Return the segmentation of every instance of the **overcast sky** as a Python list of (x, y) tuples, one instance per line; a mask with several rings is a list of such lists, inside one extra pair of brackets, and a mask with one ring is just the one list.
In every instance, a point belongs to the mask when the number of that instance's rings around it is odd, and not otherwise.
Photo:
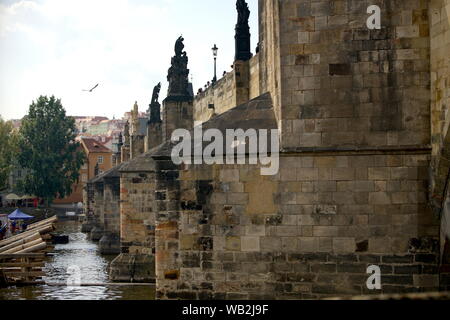
[[(138, 102), (141, 111), (146, 111), (150, 102), (153, 88), (160, 80), (163, 86), (160, 96), (160, 101), (167, 95), (167, 73), (176, 39), (183, 34), (185, 46), (189, 59), (190, 76), (193, 80), (195, 92), (213, 77), (213, 61), (211, 49), (215, 42), (219, 48), (218, 65), (219, 79), (225, 70), (229, 71), (234, 58), (234, 28), (237, 18), (234, 0), (21, 0), (0, 0), (0, 115), (5, 119), (20, 119), (27, 113), (30, 103), (40, 95), (53, 95), (60, 98), (69, 115), (86, 116), (97, 115), (120, 118)], [(247, 0), (251, 11), (252, 52), (257, 45), (257, 0)], [(97, 83), (101, 85), (92, 93), (84, 93), (82, 89), (89, 89)]]

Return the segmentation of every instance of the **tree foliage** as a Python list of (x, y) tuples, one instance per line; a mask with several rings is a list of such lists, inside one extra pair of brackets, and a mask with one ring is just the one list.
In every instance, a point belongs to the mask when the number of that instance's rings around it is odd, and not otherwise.
[(13, 129), (11, 122), (4, 121), (0, 116), (0, 191), (8, 187), (8, 178), (13, 166), (14, 159), (17, 148), (17, 133)]
[(50, 203), (57, 198), (64, 198), (72, 192), (72, 187), (79, 177), (79, 171), (84, 161), (84, 154), (79, 150), (80, 144), (75, 141), (76, 135), (75, 119), (67, 116), (60, 100), (53, 97), (41, 96), (30, 105), (28, 115), (23, 119), (18, 142), (19, 149), (18, 154), (18, 161), (21, 167), (27, 169), (27, 174), (19, 186), (22, 192), (45, 199)]

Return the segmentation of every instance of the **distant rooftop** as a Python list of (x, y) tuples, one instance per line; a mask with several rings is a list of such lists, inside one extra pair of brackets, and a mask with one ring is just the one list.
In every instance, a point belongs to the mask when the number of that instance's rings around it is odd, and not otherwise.
[(101, 143), (95, 140), (96, 139), (86, 138), (82, 138), (81, 140), (83, 144), (89, 152), (96, 153), (105, 153), (112, 152), (112, 151)]
[(109, 120), (109, 118), (108, 117), (98, 116), (70, 116), (74, 119), (77, 120), (96, 121), (102, 121)]

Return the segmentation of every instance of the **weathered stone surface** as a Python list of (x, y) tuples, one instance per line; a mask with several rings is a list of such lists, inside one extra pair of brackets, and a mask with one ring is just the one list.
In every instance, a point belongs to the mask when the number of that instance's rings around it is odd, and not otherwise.
[(89, 238), (90, 240), (95, 242), (99, 242), (101, 238), (102, 238), (104, 234), (104, 230), (102, 227), (98, 226), (94, 226), (94, 227), (89, 234)]
[(99, 244), (99, 248), (100, 254), (105, 255), (117, 255), (121, 253), (120, 236), (117, 234), (108, 232), (100, 239)]
[[(277, 1), (260, 1), (260, 52), (250, 62), (234, 64), (234, 71), (192, 100), (165, 102), (163, 133), (166, 141), (175, 128), (192, 129), (194, 121), (202, 122), (205, 129), (218, 129), (222, 132), (230, 128), (280, 129), (281, 137), (280, 173), (270, 177), (261, 177), (258, 165), (174, 165), (169, 158), (174, 144), (168, 141), (128, 163), (122, 170), (120, 204), (122, 257), (117, 262), (131, 263), (127, 256), (137, 254), (155, 258), (157, 297), (161, 299), (237, 299), (260, 298), (296, 299), (380, 293), (366, 290), (367, 266), (380, 265), (382, 273), (382, 293), (411, 292), (447, 286), (445, 273), (439, 278), (439, 223), (428, 207), (427, 191), (430, 180), (428, 173), (431, 159), (435, 168), (434, 190), (445, 187), (449, 164), (445, 147), (446, 135), (445, 95), (448, 91), (446, 41), (448, 16), (442, 17), (449, 0), (435, 0), (429, 5), (422, 1), (382, 1), (383, 25), (381, 30), (366, 30), (366, 7), (363, 2), (293, 0)], [(438, 49), (431, 54), (433, 108), (430, 113), (430, 49)], [(107, 218), (107, 210), (100, 208), (101, 216)], [(249, 101), (253, 91), (257, 98)]]
[(122, 253), (111, 263), (110, 272), (109, 272), (111, 280), (117, 282), (123, 282), (130, 283), (134, 282), (143, 283), (151, 283), (155, 282), (155, 262), (154, 257), (148, 255), (144, 255), (126, 254)]

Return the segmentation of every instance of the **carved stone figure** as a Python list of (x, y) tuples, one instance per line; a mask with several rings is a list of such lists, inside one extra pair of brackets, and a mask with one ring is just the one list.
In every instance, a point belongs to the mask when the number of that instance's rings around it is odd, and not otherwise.
[(170, 70), (169, 68), (168, 73), (167, 79), (169, 83), (168, 98), (189, 96), (188, 83), (188, 79), (189, 71), (187, 67), (188, 63), (188, 59), (187, 54), (184, 50), (184, 45), (183, 43), (184, 39), (181, 35), (177, 40), (175, 44), (175, 55), (176, 56), (172, 57)]
[(177, 40), (175, 44), (175, 52), (176, 56), (186, 55), (186, 52), (183, 52), (184, 46), (184, 42), (183, 44), (184, 39), (181, 35)]
[(161, 83), (158, 83), (158, 85), (154, 87), (151, 103), (153, 104), (154, 103), (158, 103), (158, 100), (161, 87)]
[(160, 90), (161, 88), (161, 83), (158, 84), (158, 85), (154, 87), (151, 103), (149, 106), (149, 114), (150, 116), (149, 123), (160, 123), (161, 121), (161, 116), (160, 103), (158, 102)]
[(133, 109), (131, 113), (132, 118), (131, 131), (131, 135), (138, 135), (139, 133), (140, 126), (139, 121), (139, 108), (137, 102), (137, 100), (134, 105)]
[(237, 0), (236, 6), (238, 14), (238, 21), (235, 30), (236, 31), (235, 38), (235, 61), (241, 60), (245, 61), (249, 60), (252, 56), (251, 49), (251, 39), (249, 23), (250, 11), (247, 4), (245, 0)]
[(238, 25), (248, 25), (250, 15), (250, 11), (248, 7), (248, 5), (245, 0), (237, 0), (236, 7), (237, 7), (238, 15)]
[(127, 121), (125, 125), (124, 131), (125, 141), (125, 146), (129, 146), (130, 144), (130, 128), (129, 121)]

